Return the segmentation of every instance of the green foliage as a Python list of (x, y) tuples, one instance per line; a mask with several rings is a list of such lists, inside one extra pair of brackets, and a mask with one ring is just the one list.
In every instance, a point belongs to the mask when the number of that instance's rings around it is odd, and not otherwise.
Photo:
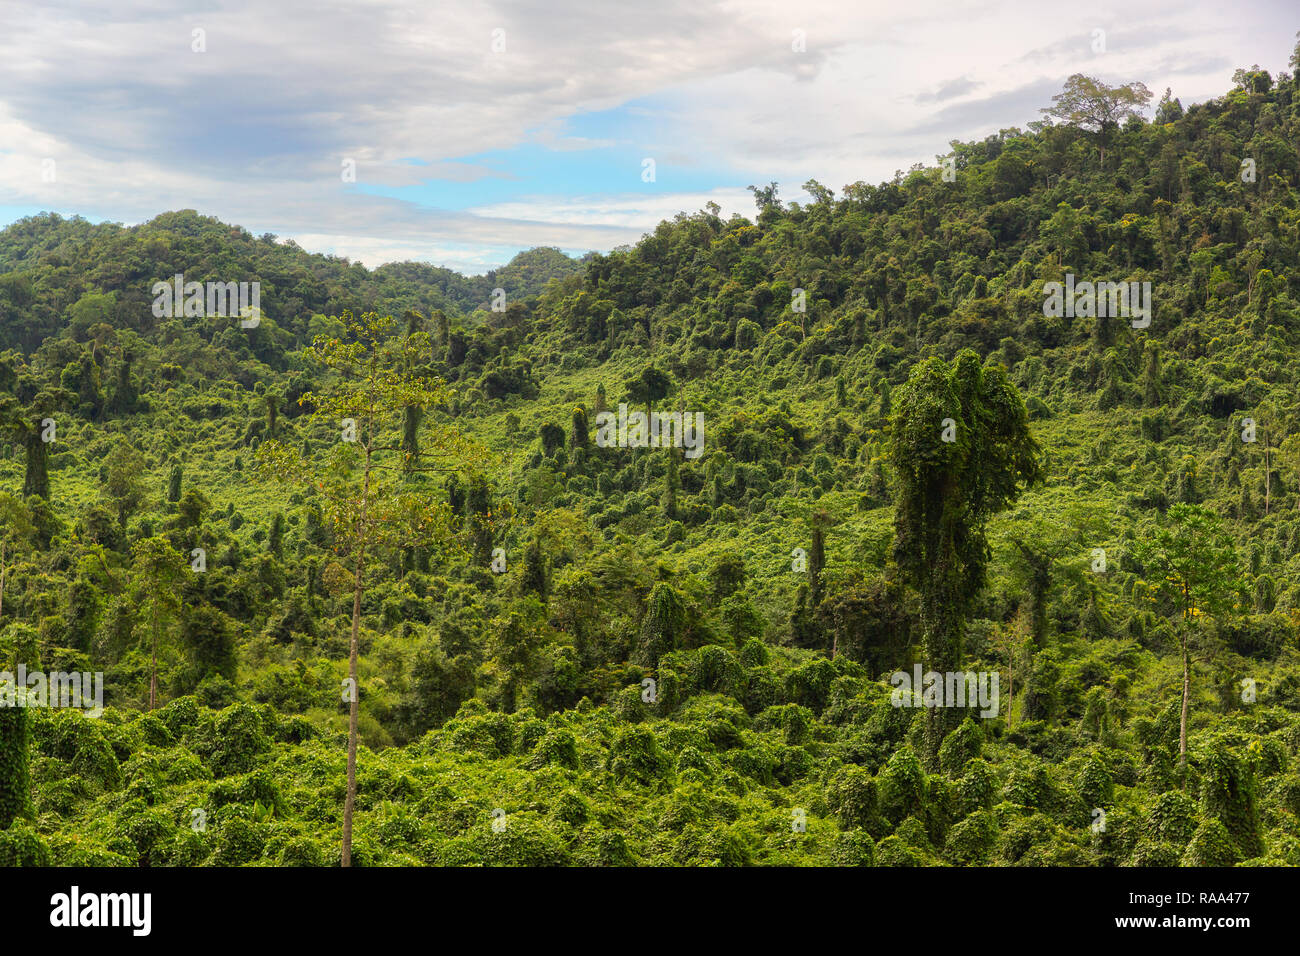
[(1106, 807), (1112, 803), (1114, 795), (1114, 782), (1110, 772), (1102, 761), (1097, 756), (1093, 755), (1087, 759), (1078, 775), (1077, 788), (1080, 797), (1086, 805), (1093, 808)]
[(978, 811), (991, 809), (997, 790), (997, 781), (988, 764), (981, 759), (977, 758), (966, 763), (962, 777), (958, 782), (957, 794), (960, 814), (964, 815)]
[(650, 593), (641, 627), (638, 661), (651, 666), (656, 665), (662, 656), (676, 648), (685, 624), (685, 610), (679, 597), (670, 585), (660, 582)]
[(1218, 867), (1235, 865), (1239, 858), (1238, 851), (1226, 827), (1217, 819), (1203, 820), (1196, 830), (1182, 855), (1183, 866), (1202, 867)]
[(980, 756), (984, 740), (983, 731), (975, 721), (969, 717), (945, 738), (939, 750), (939, 764), (943, 771), (951, 776), (961, 776), (968, 762)]
[(851, 765), (841, 769), (837, 774), (828, 791), (828, 805), (833, 808), (842, 827), (849, 829), (861, 828), (871, 832), (880, 832), (880, 801), (877, 782), (865, 768)]
[(882, 810), (888, 818), (896, 823), (910, 815), (920, 813), (924, 808), (927, 792), (927, 781), (919, 760), (910, 747), (904, 747), (893, 755), (880, 773), (880, 798)]
[(248, 772), (254, 766), (257, 756), (269, 749), (270, 743), (261, 712), (248, 704), (236, 704), (203, 724), (196, 732), (195, 750), (212, 769), (216, 776), (221, 777)]
[(846, 866), (869, 867), (875, 865), (875, 845), (868, 834), (859, 830), (850, 830), (837, 833), (835, 845), (832, 851), (831, 862), (837, 866)]
[(1222, 824), (1242, 858), (1251, 858), (1261, 855), (1262, 843), (1260, 838), (1257, 787), (1254, 766), (1221, 744), (1216, 743), (1211, 746), (1203, 759), (1201, 770), (1201, 796), (1202, 808), (1206, 816)]
[(634, 727), (621, 731), (611, 744), (609, 750), (609, 768), (616, 778), (632, 780), (644, 784), (649, 784), (662, 777), (670, 767), (669, 758), (661, 749), (652, 732), (647, 729)]
[(995, 818), (988, 811), (980, 810), (960, 821), (949, 830), (945, 846), (945, 857), (955, 864), (962, 865), (981, 865), (985, 863), (997, 841), (999, 831)]
[(1193, 800), (1181, 791), (1172, 790), (1158, 796), (1149, 813), (1147, 828), (1152, 841), (1181, 847), (1189, 844), (1198, 824), (1195, 804)]
[(30, 825), (19, 824), (0, 831), (0, 867), (47, 867), (51, 865), (51, 853), (47, 844)]

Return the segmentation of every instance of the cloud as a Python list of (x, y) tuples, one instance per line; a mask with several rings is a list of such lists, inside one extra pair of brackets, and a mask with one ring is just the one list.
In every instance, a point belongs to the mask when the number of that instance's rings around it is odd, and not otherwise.
[(942, 102), (968, 94), (984, 85), (967, 77), (960, 77), (943, 84), (933, 92), (919, 94), (914, 98), (918, 104)]
[(752, 214), (754, 210), (753, 196), (746, 189), (719, 189), (701, 193), (675, 193), (656, 195), (637, 194), (567, 197), (523, 197), (516, 201), (476, 207), (472, 210), (478, 216), (495, 219), (500, 218), (539, 223), (609, 226), (639, 233), (649, 231), (646, 225), (672, 218), (679, 213), (690, 214), (702, 210), (708, 202), (715, 202), (721, 209), (721, 216), (728, 217), (733, 213)]
[[(664, 0), (651, 4), (508, 0), (420, 5), (398, 0), (322, 5), (316, 0), (211, 0), (191, 13), (159, 0), (22, 5), (0, 2), (0, 208), (45, 209), (137, 223), (168, 209), (190, 208), (313, 247), (313, 240), (373, 266), (389, 255), (485, 269), (534, 243), (592, 250), (632, 241), (678, 211), (694, 212), (711, 196), (751, 213), (744, 185), (776, 178), (788, 199), (811, 177), (829, 185), (886, 179), (896, 170), (947, 152), (949, 139), (977, 137), (1034, 119), (1071, 72), (1091, 72), (1117, 83), (1140, 78), (1155, 92), (1171, 85), (1184, 104), (1225, 91), (1233, 66), (1258, 62), (1278, 73), (1294, 45), (1290, 6), (1281, 0), (1242, 0), (1228, 8), (1208, 0), (1133, 0), (1113, 10), (1046, 9), (1036, 0), (916, 0), (904, 6), (825, 0)], [(656, 158), (659, 178), (651, 184), (639, 179), (643, 157)], [(1092, 29), (1106, 30), (1106, 53), (1092, 51)], [(357, 183), (344, 182), (344, 161), (356, 163)]]
[(982, 99), (947, 106), (907, 131), (913, 133), (931, 133), (946, 130), (966, 131), (984, 129), (991, 133), (998, 131), (993, 127), (1013, 116), (1019, 120), (1015, 125), (1024, 126), (1028, 121), (1043, 119), (1038, 109), (1051, 103), (1051, 97), (1061, 91), (1061, 81), (1054, 79), (1039, 79), (1020, 87), (992, 94)]

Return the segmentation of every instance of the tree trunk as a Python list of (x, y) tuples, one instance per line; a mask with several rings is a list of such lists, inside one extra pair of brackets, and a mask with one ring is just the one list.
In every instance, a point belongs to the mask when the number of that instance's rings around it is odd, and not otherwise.
[[(945, 586), (941, 595), (933, 585), (922, 598), (921, 624), (923, 632), (923, 660), (926, 670), (943, 675), (957, 670), (960, 658), (960, 619), (953, 612), (950, 601), (943, 600), (951, 591)], [(924, 748), (922, 762), (930, 772), (938, 772), (938, 752), (943, 740), (961, 721), (954, 707), (945, 706), (925, 707), (925, 726), (922, 737)]]
[(151, 665), (150, 698), (149, 711), (155, 710), (156, 706), (157, 676), (156, 678), (157, 664), (158, 620), (156, 602), (152, 616), (153, 620), (152, 634)]
[(1269, 440), (1266, 432), (1265, 437), (1264, 458), (1265, 456), (1265, 516), (1269, 516), (1270, 510), (1271, 484), (1271, 459), (1268, 442)]
[[(1180, 722), (1180, 757), (1179, 764), (1181, 773), (1185, 774), (1186, 766), (1187, 740), (1187, 726), (1190, 691), (1190, 675), (1188, 645), (1188, 636), (1185, 623), (1182, 640), (1183, 683)], [(1185, 788), (1185, 778), (1182, 784)]]
[(1014, 664), (1013, 653), (1009, 651), (1007, 672), (1008, 678), (1008, 701), (1006, 711), (1007, 727), (1009, 731), (1013, 725), (1013, 719), (1012, 710), (1014, 703)]
[(349, 726), (347, 772), (347, 788), (344, 815), (341, 866), (351, 867), (352, 824), (356, 797), (356, 764), (358, 729), (359, 691), (357, 680), (358, 662), (359, 628), (366, 547), (366, 525), (368, 518), (368, 498), (372, 448), (372, 436), (368, 432), (360, 524), (359, 545), (354, 577), (354, 599), (350, 639), (349, 672), (351, 695), (349, 706)]
[(3, 611), (4, 588), (7, 571), (7, 565), (6, 561), (7, 555), (7, 542), (0, 542), (0, 617), (2, 617)]

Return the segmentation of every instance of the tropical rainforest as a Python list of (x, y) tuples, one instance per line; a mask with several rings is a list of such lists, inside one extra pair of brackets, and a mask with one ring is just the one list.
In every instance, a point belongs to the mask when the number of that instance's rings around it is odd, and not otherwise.
[[(410, 261), (371, 269), (182, 209), (131, 227), (43, 213), (0, 230), (0, 672), (102, 674), (103, 715), (75, 707), (0, 706), (0, 864), (69, 866), (350, 865), (1300, 866), (1300, 76), (1252, 67), (1222, 97), (1185, 108), (1169, 91), (1144, 114), (1146, 91), (1074, 77), (1039, 122), (998, 132), (879, 184), (803, 185), (811, 203), (782, 201), (777, 183), (754, 188), (755, 214), (722, 218), (716, 205), (663, 222), (634, 246), (578, 258), (538, 247), (477, 278)], [(155, 314), (153, 285), (259, 281), (260, 315)], [(1101, 309), (1046, 309), (1046, 283), (1150, 283), (1149, 322)], [(702, 448), (601, 439), (600, 421), (639, 411), (703, 416)], [(995, 708), (932, 707), (898, 685), (916, 669), (997, 677)]]

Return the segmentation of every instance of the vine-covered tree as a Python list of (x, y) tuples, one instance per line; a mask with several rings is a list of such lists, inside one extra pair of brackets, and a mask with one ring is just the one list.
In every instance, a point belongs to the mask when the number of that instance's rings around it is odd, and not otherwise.
[(631, 402), (645, 405), (648, 416), (652, 411), (653, 404), (668, 396), (673, 391), (673, 381), (669, 375), (653, 365), (648, 365), (627, 384), (628, 397)]
[(147, 491), (142, 476), (146, 473), (147, 465), (144, 456), (125, 439), (119, 439), (105, 459), (105, 478), (102, 493), (116, 511), (120, 527), (125, 532), (129, 520), (147, 500)]
[(589, 430), (588, 419), (585, 410), (582, 406), (578, 406), (573, 409), (570, 436), (570, 445), (574, 448), (587, 448), (589, 443)]
[[(988, 517), (1008, 507), (1027, 485), (1039, 479), (1038, 446), (1029, 431), (1024, 402), (1000, 365), (982, 367), (975, 352), (966, 349), (949, 365), (936, 356), (914, 366), (906, 383), (895, 392), (895, 410), (891, 422), (891, 459), (897, 476), (895, 557), (920, 594), (919, 621), (925, 667), (939, 673), (957, 671), (961, 663), (964, 622), (971, 603), (985, 583), (988, 551), (984, 528)], [(944, 735), (959, 723), (962, 715), (951, 708), (927, 709), (924, 739), (927, 759), (933, 767)]]
[(4, 599), (6, 579), (9, 571), (20, 551), (30, 543), (34, 534), (34, 530), (31, 513), (25, 502), (16, 496), (5, 492), (0, 492), (0, 629), (3, 628)]
[[(32, 816), (30, 781), (30, 721), (28, 708), (24, 706), (0, 706), (0, 832), (7, 830), (16, 818)], [(18, 688), (16, 693), (26, 693), (26, 688)]]
[(23, 489), (23, 497), (37, 496), (49, 501), (50, 489), (48, 465), (51, 445), (59, 439), (58, 413), (76, 404), (76, 394), (63, 388), (42, 388), (24, 405), (11, 397), (0, 394), (0, 440), (17, 440), (25, 450), (25, 467)]
[(637, 657), (640, 663), (653, 667), (657, 666), (663, 655), (675, 649), (685, 625), (685, 611), (680, 597), (668, 582), (658, 582), (649, 595), (640, 633), (640, 640)]

